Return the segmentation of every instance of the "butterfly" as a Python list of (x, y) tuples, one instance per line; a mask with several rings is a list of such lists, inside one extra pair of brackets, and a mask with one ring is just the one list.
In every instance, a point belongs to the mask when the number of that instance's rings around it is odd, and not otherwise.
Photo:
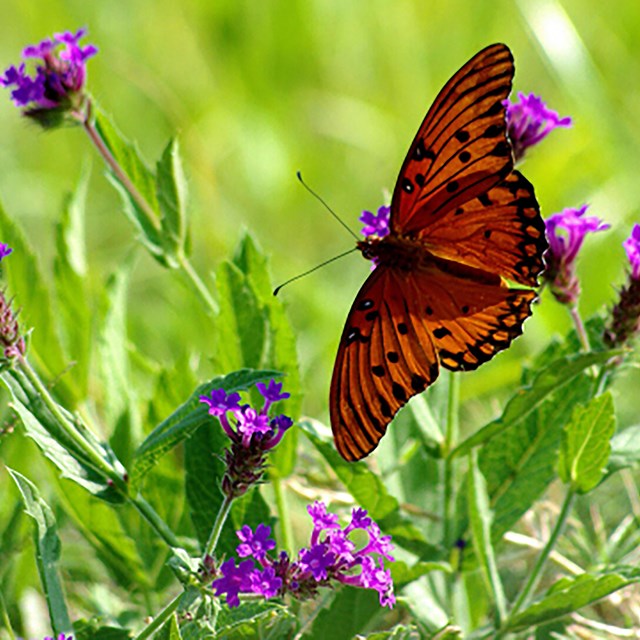
[(397, 411), (436, 380), (441, 366), (453, 371), (473, 370), (505, 348), (521, 333), (524, 320), (530, 315), (535, 292), (529, 288), (510, 287), (505, 280), (533, 288), (543, 267), (542, 256), (547, 247), (544, 225), (532, 185), (514, 168), (512, 149), (506, 133), (505, 100), (510, 92), (514, 69), (513, 56), (505, 44), (494, 44), (477, 53), (448, 81), (425, 116), (399, 172), (390, 207), (389, 234), (381, 238), (370, 236), (356, 244), (364, 256), (376, 265), (355, 298), (341, 336), (330, 387), (330, 416), (336, 447), (348, 462), (364, 458), (376, 447)]

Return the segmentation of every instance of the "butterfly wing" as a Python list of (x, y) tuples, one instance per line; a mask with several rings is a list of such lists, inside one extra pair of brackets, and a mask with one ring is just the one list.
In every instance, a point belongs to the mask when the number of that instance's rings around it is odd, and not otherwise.
[(410, 271), (381, 267), (376, 268), (361, 288), (351, 309), (342, 335), (331, 382), (330, 403), (331, 422), (337, 449), (345, 459), (351, 461), (363, 458), (375, 448), (395, 414), (412, 396), (422, 391), (437, 378), (440, 363), (451, 370), (467, 370), (475, 368), (509, 345), (510, 341), (521, 332), (522, 323), (530, 313), (530, 303), (536, 295), (531, 291), (506, 288), (498, 276), (461, 266), (449, 273), (447, 263), (435, 263)]
[(391, 206), (390, 228), (392, 233), (409, 235), (420, 230), (434, 218), (446, 211), (453, 210), (477, 196), (487, 191), (507, 177), (513, 167), (511, 148), (506, 136), (504, 101), (510, 92), (514, 68), (511, 52), (504, 44), (495, 44), (479, 52), (454, 75), (440, 92), (424, 119), (410, 147), (396, 183)]

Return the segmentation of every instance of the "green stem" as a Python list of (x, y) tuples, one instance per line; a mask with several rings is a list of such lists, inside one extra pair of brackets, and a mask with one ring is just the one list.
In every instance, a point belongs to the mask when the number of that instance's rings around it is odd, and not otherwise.
[(273, 477), (271, 481), (276, 503), (276, 508), (278, 515), (280, 527), (281, 541), (283, 549), (291, 553), (293, 549), (293, 536), (289, 514), (288, 504), (283, 489), (283, 484), (281, 478)]
[(533, 591), (536, 587), (542, 575), (543, 570), (550, 554), (557, 542), (564, 529), (572, 508), (576, 493), (571, 489), (569, 489), (565, 498), (560, 514), (553, 530), (545, 546), (540, 553), (525, 585), (515, 602), (505, 625), (508, 629), (509, 622), (522, 608), (528, 601)]
[(219, 312), (219, 308), (209, 291), (200, 277), (195, 270), (186, 256), (180, 254), (179, 258), (179, 262), (183, 272), (193, 287), (196, 292), (201, 298), (210, 311), (212, 315), (217, 315)]
[(449, 387), (446, 430), (443, 446), (444, 470), (443, 524), (443, 538), (445, 546), (449, 548), (453, 544), (452, 533), (453, 516), (455, 508), (455, 493), (454, 489), (455, 473), (455, 461), (448, 455), (455, 447), (459, 437), (459, 378), (450, 372), (448, 378)]
[(233, 502), (233, 498), (225, 497), (218, 513), (209, 538), (205, 548), (204, 557), (208, 556), (213, 557), (222, 529), (230, 511)]
[(9, 635), (11, 640), (16, 640), (16, 636), (11, 624), (8, 614), (3, 596), (0, 590), (0, 622), (7, 631)]
[(181, 545), (173, 532), (146, 500), (140, 495), (134, 497), (128, 496), (129, 501), (136, 509), (140, 514), (150, 525), (165, 541), (171, 547), (180, 547)]
[(134, 640), (143, 640), (152, 636), (170, 617), (178, 608), (182, 594), (181, 592), (180, 594), (167, 604), (163, 610), (156, 616), (154, 618), (151, 623), (144, 628), (141, 632), (134, 637)]
[(24, 357), (20, 356), (17, 360), (19, 364), (20, 371), (25, 375), (44, 404), (55, 419), (63, 432), (78, 448), (86, 458), (86, 462), (93, 467), (102, 475), (112, 481), (116, 488), (126, 495), (127, 491), (124, 480), (108, 462), (99, 455), (92, 446), (88, 444), (79, 432), (77, 427), (62, 413), (59, 406), (53, 399), (43, 383)]

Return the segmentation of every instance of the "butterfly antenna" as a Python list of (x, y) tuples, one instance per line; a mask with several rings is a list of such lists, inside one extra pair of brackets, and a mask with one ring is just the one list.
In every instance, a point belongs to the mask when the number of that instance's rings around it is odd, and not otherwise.
[(327, 265), (357, 250), (357, 247), (353, 247), (353, 248), (343, 253), (333, 257), (310, 269), (298, 275), (287, 280), (274, 289), (273, 294), (275, 296), (277, 296), (280, 290), (286, 285), (305, 276), (310, 274), (318, 269)]
[(298, 179), (311, 195), (312, 195), (320, 202), (324, 205), (324, 206), (337, 221), (354, 237), (356, 241), (359, 241), (361, 238), (350, 229), (346, 224), (331, 208), (322, 197), (317, 194), (314, 190), (309, 187), (303, 179), (299, 170), (296, 174)]

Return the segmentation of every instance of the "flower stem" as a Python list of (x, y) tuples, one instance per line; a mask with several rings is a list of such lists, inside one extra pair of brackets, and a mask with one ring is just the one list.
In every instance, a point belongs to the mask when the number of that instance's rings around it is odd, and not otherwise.
[(228, 516), (234, 499), (226, 496), (220, 508), (204, 551), (204, 558), (208, 556), (213, 557), (215, 549), (219, 540), (220, 535), (225, 522)]
[(59, 406), (53, 399), (43, 383), (24, 357), (19, 356), (17, 360), (20, 372), (24, 374), (43, 403), (55, 419), (64, 435), (80, 450), (85, 458), (85, 462), (93, 467), (102, 475), (114, 483), (116, 488), (121, 491), (123, 495), (127, 495), (127, 488), (124, 480), (117, 472), (110, 463), (105, 460), (80, 434), (77, 427), (63, 414)]
[(515, 602), (505, 625), (508, 629), (509, 622), (520, 610), (528, 601), (532, 592), (536, 587), (542, 575), (543, 570), (548, 559), (559, 537), (563, 531), (572, 508), (576, 493), (571, 489), (569, 489), (565, 498), (560, 514), (553, 530), (545, 546), (538, 557), (526, 583)]
[(88, 101), (85, 113), (77, 115), (91, 141), (106, 163), (139, 207), (145, 214), (150, 225), (159, 231), (160, 225), (153, 208), (137, 189), (111, 152), (95, 126), (93, 118), (91, 117), (92, 109), (91, 101)]
[(129, 497), (129, 501), (137, 510), (140, 514), (165, 541), (171, 547), (179, 547), (180, 544), (175, 535), (164, 521), (160, 517), (150, 504), (140, 495), (134, 497)]
[(590, 344), (587, 332), (577, 307), (578, 306), (574, 304), (569, 307), (569, 311), (576, 329), (576, 332), (582, 347), (582, 349), (585, 353), (589, 353), (591, 350)]
[(214, 316), (219, 313), (219, 308), (209, 291), (200, 277), (195, 270), (187, 257), (183, 255), (179, 255), (179, 263), (185, 275), (205, 304), (205, 305)]
[(282, 548), (291, 554), (293, 547), (293, 537), (291, 525), (291, 520), (289, 516), (289, 511), (285, 493), (284, 494), (281, 478), (273, 477), (271, 482), (275, 497), (276, 503), (276, 507), (279, 519)]
[(134, 640), (143, 640), (152, 636), (170, 617), (175, 612), (179, 605), (182, 594), (181, 592), (174, 599), (170, 601), (158, 615), (154, 617), (150, 624), (145, 627), (141, 632), (134, 637)]

